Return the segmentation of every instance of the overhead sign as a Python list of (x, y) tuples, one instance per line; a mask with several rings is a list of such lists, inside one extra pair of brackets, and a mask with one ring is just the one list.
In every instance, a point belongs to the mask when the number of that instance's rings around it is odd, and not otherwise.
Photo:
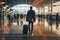
[(1, 8), (5, 5), (2, 5), (6, 3), (4, 2), (0, 2), (0, 8)]

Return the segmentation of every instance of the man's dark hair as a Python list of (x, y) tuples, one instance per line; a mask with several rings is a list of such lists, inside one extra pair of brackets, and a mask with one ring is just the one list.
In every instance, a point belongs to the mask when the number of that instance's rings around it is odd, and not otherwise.
[(32, 9), (32, 6), (29, 8)]

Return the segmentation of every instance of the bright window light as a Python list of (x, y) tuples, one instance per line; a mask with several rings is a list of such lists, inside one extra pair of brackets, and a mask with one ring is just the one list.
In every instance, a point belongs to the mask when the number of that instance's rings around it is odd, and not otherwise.
[[(27, 11), (31, 8), (29, 7), (33, 5), (23, 4), (19, 4), (17, 5), (16, 5), (12, 7), (13, 11), (14, 14), (18, 14), (16, 13), (22, 14), (20, 13), (24, 14), (27, 14)], [(33, 6), (33, 11), (34, 9), (37, 14), (37, 8)]]

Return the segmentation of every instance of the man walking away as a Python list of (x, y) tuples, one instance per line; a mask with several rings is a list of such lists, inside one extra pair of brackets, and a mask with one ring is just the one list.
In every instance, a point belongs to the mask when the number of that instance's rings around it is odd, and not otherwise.
[[(32, 10), (32, 6), (31, 6), (29, 11), (27, 12), (27, 16), (26, 20), (29, 24), (29, 33), (31, 33), (32, 35), (33, 29), (33, 22), (35, 22), (35, 12), (36, 11)], [(31, 32), (30, 29), (30, 24), (31, 26)]]

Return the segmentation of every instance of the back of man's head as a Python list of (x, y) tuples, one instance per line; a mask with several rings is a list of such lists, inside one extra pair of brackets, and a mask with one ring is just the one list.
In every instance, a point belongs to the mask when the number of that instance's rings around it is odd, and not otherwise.
[(32, 6), (30, 8), (32, 11)]

